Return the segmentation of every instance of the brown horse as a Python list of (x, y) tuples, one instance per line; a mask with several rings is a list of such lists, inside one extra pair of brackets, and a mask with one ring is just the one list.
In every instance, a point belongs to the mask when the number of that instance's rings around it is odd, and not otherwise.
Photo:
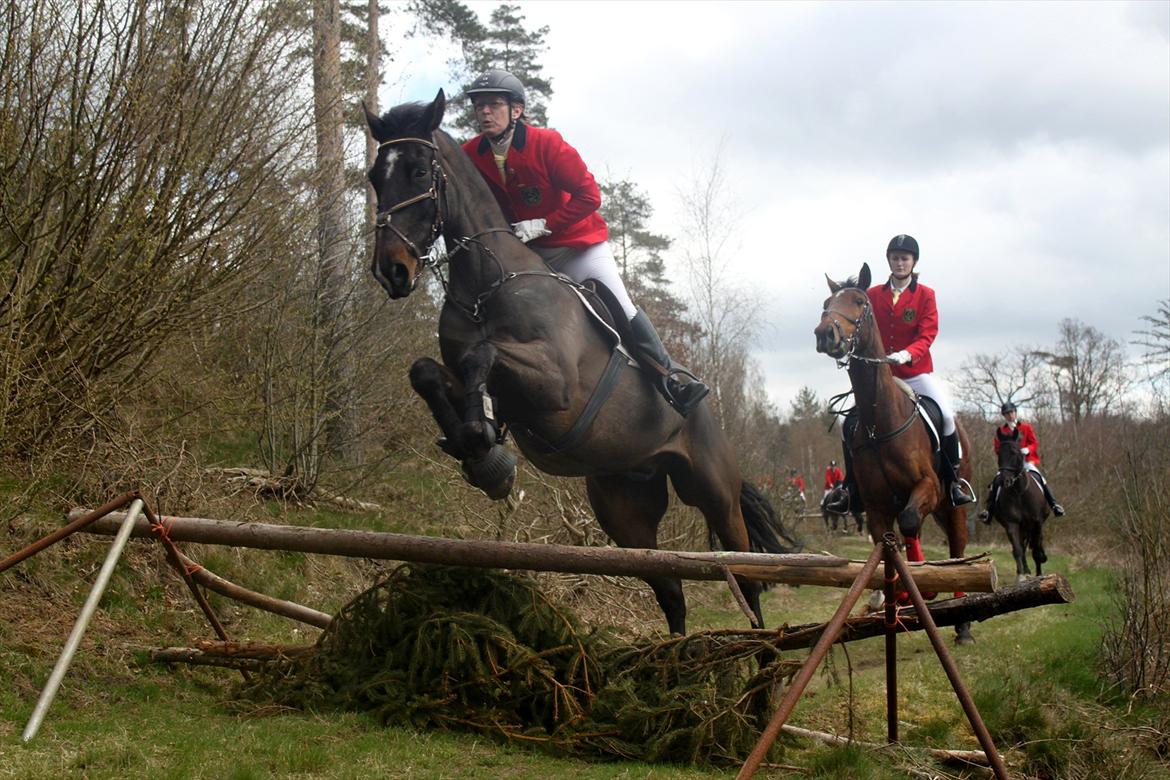
[[(379, 117), (365, 112), (371, 134), (380, 146), (368, 177), (379, 201), (372, 272), (393, 299), (410, 295), (425, 267), (432, 265), (446, 292), (437, 330), (443, 363), (420, 357), (410, 370), (411, 386), (427, 403), (444, 436), (439, 445), (462, 464), (467, 480), (495, 499), (508, 495), (515, 475), (515, 458), (502, 442), (507, 429), (530, 462), (549, 474), (585, 477), (589, 501), (602, 528), (621, 547), (657, 547), (657, 529), (668, 503), (667, 480), (684, 503), (698, 508), (725, 550), (792, 552), (777, 539), (778, 522), (762, 493), (741, 478), (734, 451), (705, 402), (683, 419), (657, 394), (644, 371), (631, 368), (628, 355), (616, 348), (617, 332), (627, 327), (622, 317), (604, 326), (585, 308), (581, 286), (549, 270), (539, 256), (514, 236), (490, 190), (461, 148), (439, 127), (446, 107), (442, 90), (431, 104), (403, 104)], [(672, 632), (684, 633), (686, 608), (679, 579), (647, 578)], [(763, 625), (759, 583), (738, 581), (758, 625)], [(451, 249), (445, 276), (431, 249), (440, 236)]]
[(999, 436), (997, 484), (998, 492), (991, 515), (1004, 527), (1012, 547), (1018, 581), (1030, 575), (1026, 552), (1031, 548), (1037, 576), (1041, 575), (1041, 566), (1047, 559), (1043, 544), (1043, 524), (1049, 514), (1049, 506), (1037, 479), (1027, 467), (1017, 439), (1018, 430), (1010, 437)]
[[(947, 536), (950, 557), (962, 557), (967, 541), (966, 508), (953, 506), (936, 472), (937, 454), (913, 391), (895, 380), (889, 366), (867, 292), (871, 279), (869, 265), (863, 265), (859, 278), (840, 283), (827, 279), (832, 294), (825, 302), (820, 321), (815, 330), (818, 351), (836, 359), (839, 365), (848, 369), (859, 420), (846, 444), (850, 450), (852, 463), (846, 467), (854, 474), (864, 507), (871, 539), (878, 540), (896, 525), (905, 539), (908, 560), (924, 560), (919, 539), (924, 516), (933, 515)], [(964, 430), (958, 430), (963, 456), (959, 473), (965, 478), (970, 479), (969, 446)], [(974, 642), (968, 622), (956, 626), (958, 644)]]

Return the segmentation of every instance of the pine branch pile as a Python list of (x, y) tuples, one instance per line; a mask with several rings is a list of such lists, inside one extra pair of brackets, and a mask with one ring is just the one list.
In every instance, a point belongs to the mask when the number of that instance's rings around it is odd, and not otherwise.
[(583, 629), (573, 612), (552, 602), (533, 579), (512, 574), (447, 566), (408, 564), (348, 604), (321, 637), (313, 654), (275, 661), (239, 691), (240, 703), (271, 703), (308, 710), (373, 711), (388, 725), (475, 731), (501, 740), (586, 757), (698, 763), (741, 761), (749, 753), (772, 709), (772, 694), (796, 672), (797, 662), (783, 660), (769, 642), (728, 631), (630, 644), (604, 631)]

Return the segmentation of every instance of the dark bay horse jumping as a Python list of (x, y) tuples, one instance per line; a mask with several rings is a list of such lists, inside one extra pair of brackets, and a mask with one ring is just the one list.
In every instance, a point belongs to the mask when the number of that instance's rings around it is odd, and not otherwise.
[[(601, 527), (620, 547), (657, 547), (657, 529), (668, 505), (667, 480), (684, 503), (698, 508), (725, 550), (789, 552), (776, 536), (773, 511), (759, 490), (741, 478), (734, 451), (705, 402), (683, 419), (658, 395), (643, 371), (631, 367), (628, 354), (614, 348), (624, 321), (604, 325), (585, 308), (581, 286), (555, 273), (514, 234), (485, 182), (457, 143), (439, 128), (446, 107), (442, 90), (431, 104), (403, 104), (379, 117), (365, 112), (371, 135), (380, 145), (368, 177), (378, 200), (373, 274), (393, 299), (409, 296), (427, 265), (442, 279), (445, 295), (438, 326), (442, 363), (420, 357), (409, 370), (412, 387), (426, 401), (444, 436), (439, 445), (462, 464), (467, 480), (495, 499), (507, 496), (515, 475), (515, 458), (502, 442), (507, 429), (532, 465), (553, 475), (585, 477), (588, 498)], [(684, 633), (686, 608), (679, 579), (647, 578), (672, 632)], [(759, 583), (740, 579), (738, 583), (758, 624), (763, 626)], [(446, 278), (430, 250), (440, 238), (450, 247)]]
[(1000, 437), (998, 452), (998, 473), (999, 491), (991, 515), (1002, 524), (1012, 546), (1012, 552), (1016, 565), (1017, 582), (1030, 575), (1027, 559), (1027, 550), (1031, 549), (1037, 576), (1042, 574), (1041, 568), (1047, 557), (1043, 544), (1043, 524), (1049, 514), (1049, 505), (1036, 478), (1026, 467), (1025, 458), (1015, 437)]
[[(879, 541), (885, 532), (896, 527), (905, 539), (908, 560), (924, 560), (919, 539), (924, 518), (932, 514), (947, 536), (950, 557), (962, 557), (967, 541), (966, 508), (953, 506), (936, 472), (937, 453), (913, 392), (893, 377), (872, 311), (867, 291), (871, 281), (869, 265), (863, 265), (859, 278), (840, 283), (828, 279), (831, 295), (825, 302), (819, 325), (814, 329), (818, 351), (836, 359), (839, 366), (847, 367), (859, 420), (847, 445), (851, 451), (851, 468), (863, 502), (870, 536)], [(961, 476), (970, 479), (969, 444), (961, 425), (958, 431), (962, 451)], [(956, 626), (956, 641), (961, 644), (973, 643), (969, 622)]]

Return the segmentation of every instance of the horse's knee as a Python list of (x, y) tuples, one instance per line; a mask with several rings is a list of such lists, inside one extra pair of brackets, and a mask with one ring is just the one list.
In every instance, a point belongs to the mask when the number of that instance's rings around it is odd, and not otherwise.
[(922, 518), (916, 507), (908, 506), (898, 514), (897, 519), (899, 530), (904, 537), (917, 537), (921, 528)]
[(409, 380), (416, 393), (426, 396), (427, 392), (442, 389), (444, 385), (444, 371), (441, 365), (431, 358), (424, 357), (416, 360), (411, 366), (409, 372)]

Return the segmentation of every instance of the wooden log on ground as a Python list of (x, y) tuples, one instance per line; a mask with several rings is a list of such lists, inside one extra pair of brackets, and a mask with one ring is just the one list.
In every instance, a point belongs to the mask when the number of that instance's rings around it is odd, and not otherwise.
[(893, 745), (854, 740), (834, 734), (810, 730), (786, 724), (780, 728), (785, 733), (816, 740), (829, 744), (842, 746), (853, 745), (878, 750), (883, 750), (895, 748), (905, 750), (923, 752), (935, 758), (948, 761), (955, 761), (985, 766), (989, 765), (986, 753), (981, 750), (969, 750), (947, 749), (908, 746), (900, 743)]
[(195, 582), (210, 590), (247, 605), (323, 629), (329, 625), (332, 619), (329, 614), (292, 602), (273, 597), (250, 590), (222, 578), (199, 565), (180, 552), (178, 558)]
[[(701, 580), (724, 580), (726, 570), (753, 580), (798, 585), (804, 584), (849, 587), (863, 567), (863, 562), (825, 555), (781, 555), (729, 552), (690, 552), (450, 539), (342, 529), (325, 529), (180, 517), (162, 517), (171, 539), (178, 541), (378, 559), (495, 568), (644, 577), (664, 576)], [(995, 590), (997, 579), (994, 561), (988, 557), (910, 564), (920, 589), (941, 592), (989, 592)], [(122, 515), (113, 512), (86, 529), (88, 533), (115, 534)], [(134, 536), (147, 537), (153, 533), (144, 518), (134, 526)], [(882, 587), (880, 572), (868, 584), (872, 589)]]
[(158, 663), (183, 663), (191, 665), (203, 665), (237, 669), (256, 670), (268, 662), (283, 658), (290, 658), (311, 653), (316, 649), (316, 645), (275, 645), (246, 642), (226, 642), (200, 641), (195, 648), (174, 647), (152, 650), (149, 654), (150, 661)]

